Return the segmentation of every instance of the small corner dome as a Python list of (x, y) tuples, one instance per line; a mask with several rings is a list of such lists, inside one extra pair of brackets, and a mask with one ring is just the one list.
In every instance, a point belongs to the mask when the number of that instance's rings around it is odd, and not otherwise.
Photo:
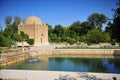
[(26, 24), (33, 24), (42, 25), (42, 21), (37, 17), (35, 16), (31, 16), (27, 18), (24, 22)]

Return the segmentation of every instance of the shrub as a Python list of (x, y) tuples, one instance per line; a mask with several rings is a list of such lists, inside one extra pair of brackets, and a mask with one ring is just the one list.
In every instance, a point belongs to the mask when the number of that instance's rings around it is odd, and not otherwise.
[(28, 44), (33, 45), (34, 43), (34, 39), (29, 39), (27, 42)]
[(4, 36), (0, 36), (0, 46), (5, 47), (10, 47), (12, 43), (12, 40), (9, 38)]
[(0, 55), (2, 52), (2, 48), (0, 48)]
[(112, 43), (110, 44), (114, 46), (116, 43), (117, 42), (110, 42)]
[(95, 43), (98, 42), (96, 43), (101, 42), (109, 42), (110, 40), (110, 35), (108, 33), (102, 32), (103, 31), (96, 29), (92, 29), (94, 30), (91, 30), (87, 33), (86, 38), (87, 41), (93, 43)]
[(87, 46), (88, 44), (89, 46), (93, 44), (91, 42), (87, 42)]
[(4, 68), (2, 67), (4, 66), (0, 65), (0, 70)]

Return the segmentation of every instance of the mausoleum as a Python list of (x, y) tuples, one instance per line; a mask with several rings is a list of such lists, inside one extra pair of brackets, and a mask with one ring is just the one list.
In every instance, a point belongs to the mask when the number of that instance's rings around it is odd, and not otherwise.
[[(39, 20), (41, 19), (35, 16), (31, 16), (26, 19), (24, 20), (26, 21), (21, 22), (18, 26), (18, 33), (19, 35), (21, 30), (22, 31), (26, 34), (28, 34), (29, 38), (30, 39), (34, 39), (34, 46), (48, 45), (48, 26), (44, 23), (41, 22), (43, 21)], [(25, 43), (24, 42), (24, 46), (29, 44)], [(22, 45), (20, 44), (19, 44), (17, 45)]]

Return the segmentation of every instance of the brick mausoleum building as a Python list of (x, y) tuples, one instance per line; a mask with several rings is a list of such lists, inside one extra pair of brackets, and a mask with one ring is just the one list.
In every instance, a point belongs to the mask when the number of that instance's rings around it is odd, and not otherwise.
[[(18, 26), (18, 33), (19, 35), (21, 30), (22, 31), (26, 34), (28, 34), (29, 38), (30, 39), (34, 39), (35, 43), (34, 41), (34, 46), (48, 45), (48, 26), (47, 25), (42, 23), (42, 22), (38, 17), (34, 16), (31, 16), (26, 19), (25, 20), (25, 21), (20, 23)], [(28, 45), (25, 41), (23, 45), (26, 46)], [(21, 46), (22, 44), (23, 43), (18, 43), (18, 46)]]

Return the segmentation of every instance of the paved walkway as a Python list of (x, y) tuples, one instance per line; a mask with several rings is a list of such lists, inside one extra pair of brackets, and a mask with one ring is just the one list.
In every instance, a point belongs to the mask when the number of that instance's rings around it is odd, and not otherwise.
[(65, 47), (67, 45), (61, 44), (51, 44), (53, 45), (49, 45), (39, 46), (33, 47), (30, 49), (34, 51), (45, 50), (52, 50), (56, 48), (57, 47)]
[(113, 80), (113, 78), (116, 78), (116, 80), (120, 80), (120, 74), (110, 74), (106, 73), (108, 74), (104, 73), (92, 73), (76, 72), (69, 72), (53, 71), (38, 71), (32, 70), (34, 71), (30, 70), (1, 70), (0, 73), (0, 78), (4, 79), (4, 80), (8, 79), (6, 80)]

